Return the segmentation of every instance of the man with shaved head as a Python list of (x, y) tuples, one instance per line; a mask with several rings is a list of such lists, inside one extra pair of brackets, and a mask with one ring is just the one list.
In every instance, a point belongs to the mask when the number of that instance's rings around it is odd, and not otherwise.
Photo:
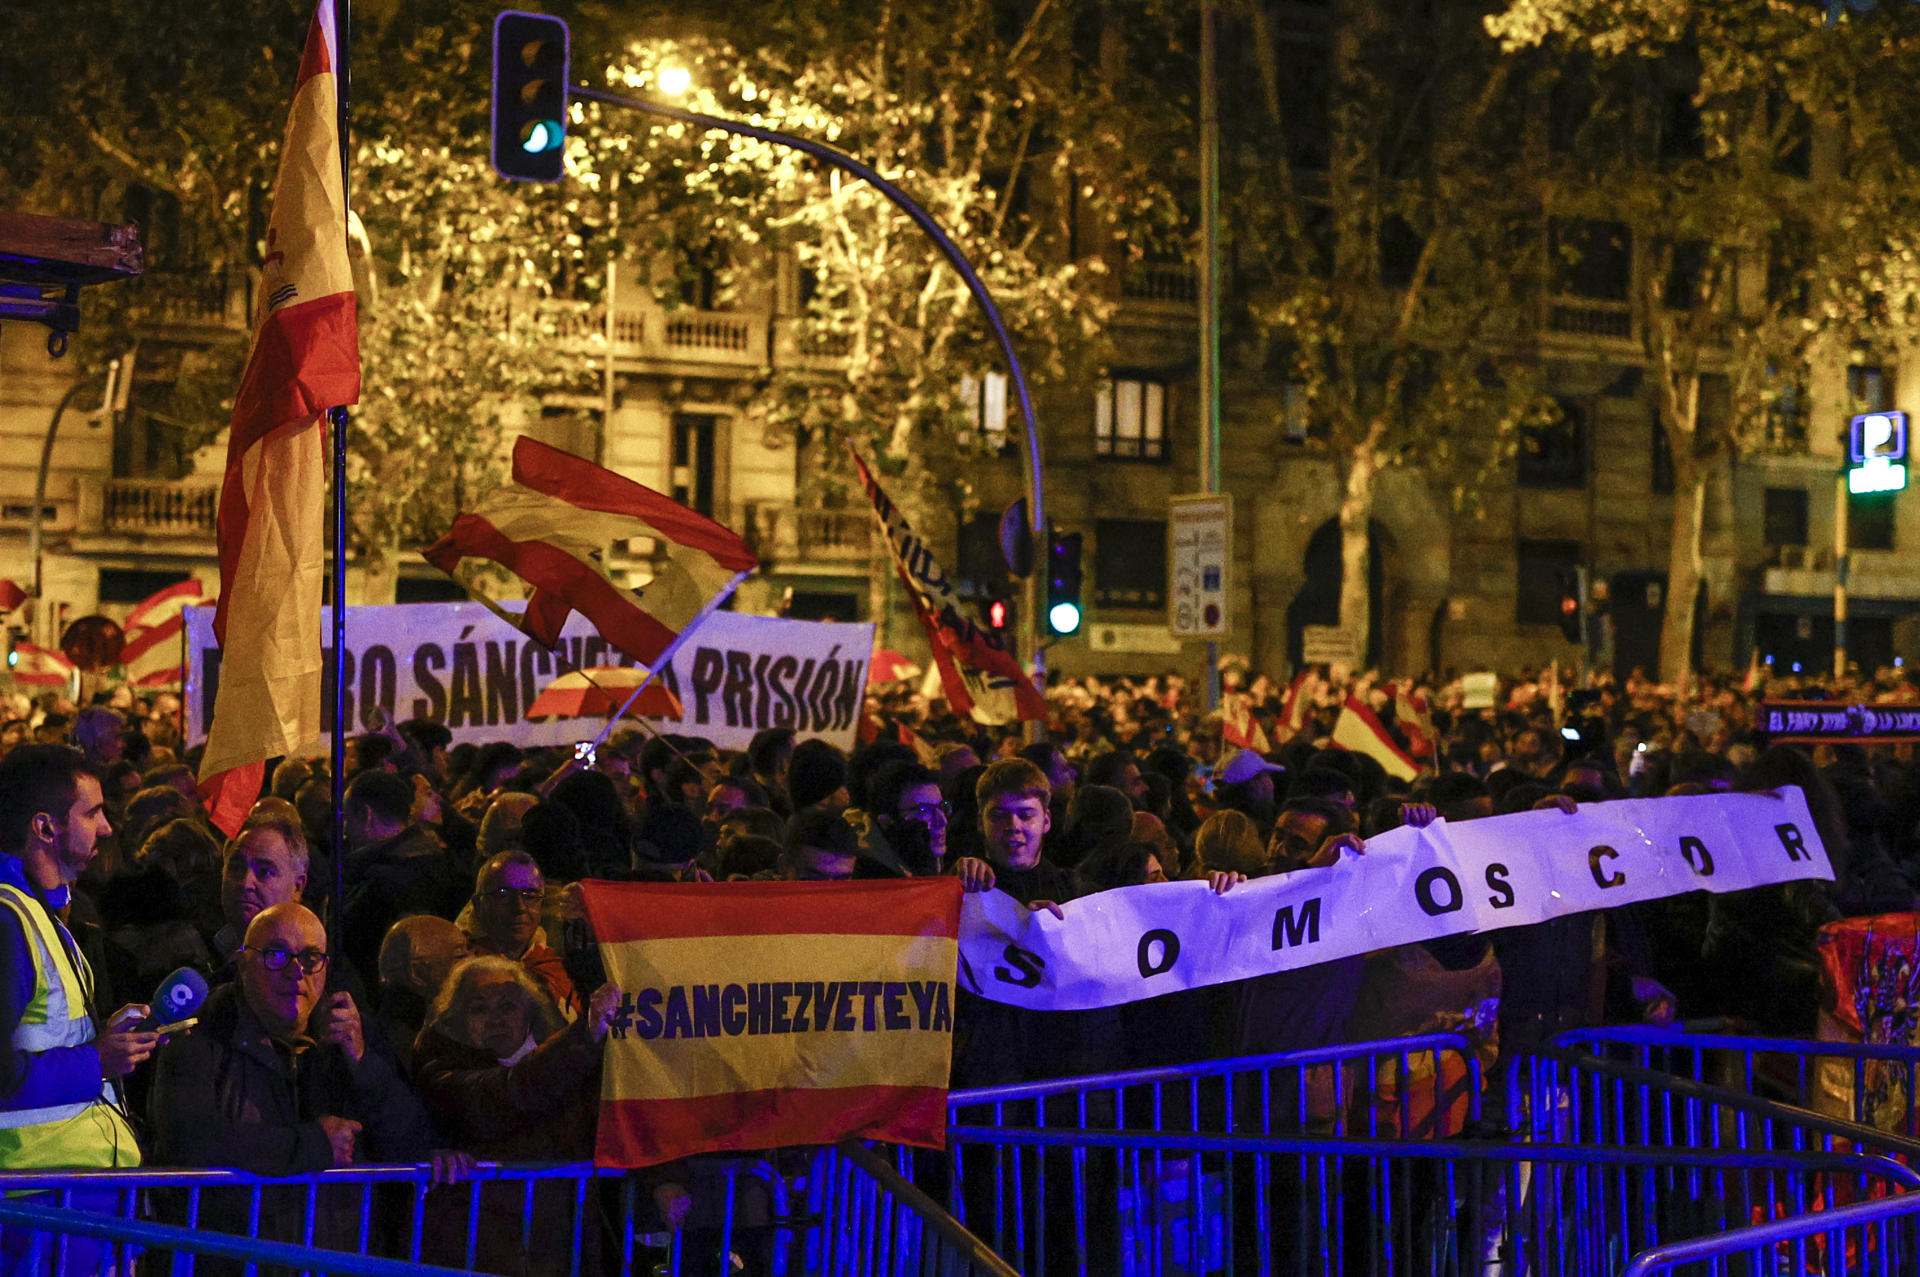
[[(180, 1166), (233, 1167), (263, 1176), (285, 1176), (362, 1162), (416, 1162), (432, 1157), (439, 1177), (457, 1176), (463, 1164), (460, 1155), (433, 1153), (433, 1133), (426, 1111), (386, 1054), (367, 1050), (358, 1008), (345, 991), (325, 994), (326, 970), (333, 959), (323, 925), (306, 906), (290, 901), (264, 908), (250, 921), (236, 956), (239, 979), (218, 989), (202, 1009), (199, 1028), (162, 1048), (149, 1109), (160, 1162)], [(358, 1190), (321, 1190), (315, 1209), (313, 1246), (354, 1249), (357, 1244)], [(301, 1240), (306, 1189), (266, 1190), (257, 1235), (276, 1240)], [(224, 1232), (247, 1232), (248, 1191), (207, 1191), (198, 1226)]]
[(398, 920), (385, 937), (379, 955), (380, 988), (378, 1018), (387, 1040), (407, 1071), (411, 1072), (412, 1047), (425, 1021), (428, 1009), (454, 966), (469, 955), (469, 939), (453, 922), (431, 915), (414, 915)]

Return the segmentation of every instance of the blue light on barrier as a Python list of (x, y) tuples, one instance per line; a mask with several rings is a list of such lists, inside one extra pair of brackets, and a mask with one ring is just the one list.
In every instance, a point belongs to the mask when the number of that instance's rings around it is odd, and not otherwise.
[(1801, 662), (1795, 661), (1792, 665), (1792, 672), (1796, 674), (1801, 673), (1803, 668)]
[(1907, 468), (1904, 462), (1892, 461), (1883, 456), (1873, 458), (1848, 470), (1848, 491), (1854, 494), (1869, 494), (1901, 491), (1907, 487)]

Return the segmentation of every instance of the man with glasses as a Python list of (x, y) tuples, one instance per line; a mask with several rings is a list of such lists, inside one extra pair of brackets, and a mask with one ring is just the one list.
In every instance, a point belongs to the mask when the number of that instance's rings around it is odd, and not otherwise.
[[(437, 1180), (455, 1179), (470, 1161), (459, 1154), (433, 1152), (432, 1128), (424, 1107), (383, 1052), (367, 1050), (358, 1009), (350, 994), (324, 992), (332, 955), (320, 919), (298, 902), (270, 906), (254, 917), (236, 954), (238, 980), (217, 990), (203, 1007), (198, 1028), (162, 1049), (149, 1109), (160, 1163), (181, 1166), (232, 1167), (263, 1176), (284, 1176), (361, 1163), (433, 1161)], [(358, 1188), (319, 1189), (311, 1245), (333, 1249), (357, 1249), (360, 1194)], [(260, 1197), (258, 1237), (300, 1241), (308, 1190), (297, 1186), (265, 1190)], [(223, 1232), (246, 1232), (252, 1194), (245, 1188), (204, 1193), (198, 1227)]]
[(929, 768), (913, 762), (899, 761), (881, 767), (870, 782), (867, 793), (871, 816), (902, 865), (915, 876), (934, 876), (942, 873), (948, 851), (949, 806), (944, 800), (936, 773)]
[(542, 942), (541, 915), (545, 892), (544, 878), (534, 859), (523, 851), (506, 851), (491, 858), (478, 870), (468, 926), (471, 953), (505, 957), (519, 963), (543, 985), (570, 1020), (577, 1014), (578, 997), (558, 953)]

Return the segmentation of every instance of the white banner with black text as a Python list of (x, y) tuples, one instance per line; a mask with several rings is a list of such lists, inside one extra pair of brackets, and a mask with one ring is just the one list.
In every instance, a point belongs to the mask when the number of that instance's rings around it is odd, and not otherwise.
[[(525, 746), (565, 744), (595, 735), (605, 717), (525, 717), (540, 692), (568, 669), (634, 665), (575, 613), (562, 630), (559, 659), (475, 602), (349, 606), (347, 670), (349, 731), (371, 730), (382, 712), (390, 722), (427, 716), (448, 726), (456, 742), (506, 741)], [(658, 677), (680, 702), (681, 718), (648, 718), (657, 730), (702, 737), (722, 749), (744, 749), (761, 727), (792, 727), (801, 739), (820, 737), (848, 750), (855, 742), (872, 648), (872, 624), (818, 622), (717, 611), (702, 621)], [(185, 612), (187, 638), (186, 727), (189, 744), (204, 740), (219, 675), (219, 650), (212, 637), (213, 608), (188, 608)], [(331, 690), (323, 698), (323, 717), (331, 724)], [(326, 607), (315, 624), (330, 637)]]
[(1551, 810), (1390, 831), (1366, 841), (1364, 854), (1344, 854), (1336, 865), (1250, 881), (1218, 896), (1203, 882), (1189, 881), (1112, 889), (1063, 905), (1064, 919), (1029, 910), (999, 891), (968, 895), (963, 902), (959, 959), (961, 987), (994, 1000), (1036, 1010), (1085, 1010), (1291, 969), (1456, 934), (1493, 930), (1699, 890), (1723, 893), (1805, 879), (1833, 879), (1832, 869), (1799, 789), (1778, 792), (1626, 800), (1584, 805), (1572, 814)]

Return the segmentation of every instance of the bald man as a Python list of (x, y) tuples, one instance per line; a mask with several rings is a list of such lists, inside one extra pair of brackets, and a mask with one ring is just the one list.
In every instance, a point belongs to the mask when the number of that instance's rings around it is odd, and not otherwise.
[[(171, 1041), (161, 1052), (149, 1109), (160, 1163), (179, 1166), (230, 1167), (265, 1176), (284, 1176), (365, 1162), (416, 1162), (432, 1158), (439, 1178), (457, 1177), (464, 1163), (460, 1155), (435, 1153), (429, 1116), (386, 1053), (367, 1050), (358, 1008), (346, 992), (325, 993), (326, 971), (333, 958), (320, 919), (296, 901), (266, 907), (251, 920), (236, 956), (239, 977), (210, 996), (195, 1032)], [(353, 1249), (357, 1244), (358, 1190), (322, 1189), (316, 1207), (314, 1247)], [(257, 1235), (276, 1240), (301, 1240), (305, 1188), (266, 1191)], [(245, 1233), (248, 1206), (246, 1190), (211, 1190), (204, 1196), (199, 1227)]]
[(378, 1018), (387, 1040), (409, 1075), (412, 1071), (412, 1048), (434, 999), (452, 968), (469, 954), (468, 936), (450, 921), (431, 915), (414, 915), (397, 920), (384, 939), (379, 956), (380, 996)]

